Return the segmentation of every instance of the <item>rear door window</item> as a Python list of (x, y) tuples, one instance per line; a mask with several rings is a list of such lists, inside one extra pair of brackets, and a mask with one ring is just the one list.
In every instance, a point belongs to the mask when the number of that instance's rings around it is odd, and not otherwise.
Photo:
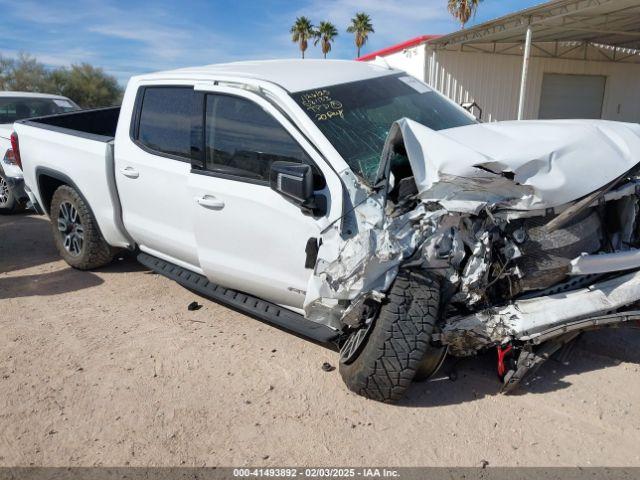
[(270, 166), (275, 161), (282, 161), (312, 164), (311, 160), (303, 149), (276, 119), (255, 103), (244, 98), (227, 95), (209, 94), (206, 99), (205, 132), (205, 168), (210, 171), (260, 182), (269, 180)]
[(193, 87), (181, 87), (145, 87), (140, 112), (137, 141), (145, 147), (159, 153), (188, 160), (191, 156), (192, 138), (192, 122), (194, 115), (194, 92)]

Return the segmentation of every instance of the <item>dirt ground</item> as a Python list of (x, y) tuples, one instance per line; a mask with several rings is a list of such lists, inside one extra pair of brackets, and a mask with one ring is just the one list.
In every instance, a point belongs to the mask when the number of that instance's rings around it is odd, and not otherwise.
[[(440, 375), (430, 382), (414, 384), (404, 402), (389, 406), (360, 398), (346, 390), (337, 371), (324, 372), (323, 361), (337, 366), (337, 354), (197, 296), (174, 283), (143, 268), (128, 257), (96, 272), (76, 272), (60, 260), (53, 246), (48, 222), (44, 217), (17, 215), (0, 218), (0, 465), (90, 466), (94, 465), (281, 466), (285, 465), (314, 466), (479, 466), (484, 459), (492, 466), (604, 465), (609, 466), (640, 466), (640, 330), (628, 329), (587, 334), (581, 338), (567, 364), (551, 360), (540, 371), (541, 379), (511, 396), (499, 396), (494, 354), (459, 362), (448, 361)], [(187, 305), (195, 299), (204, 306), (198, 311), (187, 311)], [(457, 373), (457, 380), (449, 379), (449, 372)]]

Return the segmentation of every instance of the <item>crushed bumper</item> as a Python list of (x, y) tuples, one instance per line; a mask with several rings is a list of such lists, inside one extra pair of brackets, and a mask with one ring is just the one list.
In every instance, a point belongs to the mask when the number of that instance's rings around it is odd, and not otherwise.
[(25, 200), (27, 197), (25, 190), (24, 178), (16, 178), (7, 176), (5, 178), (8, 185), (15, 197), (21, 200)]
[(615, 313), (640, 301), (640, 270), (603, 281), (586, 288), (542, 297), (516, 301), (505, 306), (484, 310), (465, 316), (449, 319), (439, 338), (442, 343), (448, 345), (450, 352), (459, 355), (471, 355), (482, 349), (515, 340), (537, 343), (564, 334), (568, 331), (578, 331), (600, 326), (617, 324), (636, 320), (640, 318), (636, 312)]

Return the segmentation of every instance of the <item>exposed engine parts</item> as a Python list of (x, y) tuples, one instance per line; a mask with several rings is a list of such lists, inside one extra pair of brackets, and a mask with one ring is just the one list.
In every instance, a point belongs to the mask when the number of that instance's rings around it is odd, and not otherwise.
[[(325, 231), (304, 307), (307, 317), (344, 331), (354, 331), (342, 355), (352, 355), (370, 327), (372, 308), (381, 303), (400, 268), (422, 269), (438, 279), (442, 292), (440, 332), (431, 339), (454, 355), (465, 356), (496, 346), (502, 359), (499, 365), (508, 391), (560, 346), (586, 329), (627, 322), (635, 318), (635, 312), (620, 313), (640, 299), (640, 261), (640, 227), (638, 223), (640, 180), (631, 157), (615, 166), (622, 173), (594, 192), (570, 175), (578, 175), (571, 162), (575, 156), (585, 154), (585, 145), (576, 143), (575, 151), (547, 152), (545, 157), (517, 161), (515, 167), (508, 167), (505, 160), (496, 161), (459, 145), (443, 144), (443, 138), (429, 129), (406, 119), (395, 123), (389, 135), (374, 188), (367, 192), (347, 175), (343, 179), (351, 194), (352, 208), (346, 212), (341, 225), (334, 225)], [(477, 164), (457, 165), (461, 154), (471, 155)], [(508, 348), (513, 368), (508, 368), (503, 360)], [(605, 124), (597, 133), (602, 136), (610, 135)], [(633, 132), (633, 140), (640, 147), (640, 132)]]

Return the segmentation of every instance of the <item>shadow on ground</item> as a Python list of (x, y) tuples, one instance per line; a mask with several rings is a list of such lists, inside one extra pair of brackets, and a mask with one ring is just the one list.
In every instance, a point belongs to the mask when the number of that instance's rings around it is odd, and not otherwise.
[(147, 272), (150, 274), (156, 274), (137, 261), (135, 253), (126, 251), (120, 251), (114, 258), (112, 262), (104, 267), (94, 270), (103, 273), (115, 273), (138, 272)]
[(0, 273), (4, 273), (28, 268), (56, 261), (60, 258), (53, 243), (50, 223), (46, 217), (30, 216), (26, 214), (16, 214), (12, 215), (0, 215)]
[(9, 298), (16, 298), (34, 296), (43, 296), (69, 293), (96, 286), (105, 282), (93, 273), (74, 270), (70, 268), (40, 274), (6, 277), (0, 278), (0, 299)]
[[(0, 274), (18, 271), (54, 262), (62, 261), (53, 242), (50, 224), (46, 217), (32, 216), (24, 214), (0, 216)], [(36, 274), (16, 275), (0, 277), (0, 299), (68, 293), (88, 288), (102, 284), (104, 281), (94, 273), (76, 270), (69, 267)], [(135, 256), (127, 252), (122, 252), (115, 256), (113, 263), (96, 271), (103, 273), (118, 273), (148, 270), (135, 260)]]
[[(640, 330), (627, 328), (589, 332), (579, 337), (571, 357), (563, 363), (554, 358), (541, 367), (532, 383), (520, 387), (513, 395), (529, 395), (549, 392), (570, 387), (569, 376), (610, 367), (625, 362), (640, 363)], [(479, 356), (461, 359), (449, 358), (435, 378), (425, 382), (414, 384), (400, 405), (414, 407), (431, 407), (463, 403), (498, 394), (501, 386), (496, 374), (496, 359), (494, 350)], [(48, 218), (19, 214), (0, 217), (0, 274), (29, 268), (61, 260), (53, 243), (50, 224)], [(38, 274), (0, 276), (0, 299), (5, 298), (66, 294), (102, 284), (104, 280), (92, 272), (83, 272), (67, 267)], [(98, 270), (99, 273), (119, 273), (150, 270), (136, 262), (134, 254), (123, 252), (118, 255), (111, 264)]]
[[(522, 386), (510, 395), (526, 395), (541, 394), (571, 387), (571, 384), (565, 377), (612, 367), (624, 362), (640, 364), (640, 329), (624, 327), (622, 328), (587, 332), (577, 339), (573, 350), (568, 358), (553, 357), (542, 366), (528, 384)], [(449, 358), (434, 378), (428, 381), (414, 384), (400, 405), (411, 407), (430, 407), (460, 404), (499, 394), (501, 383), (497, 376), (496, 352), (491, 351), (478, 356), (460, 359)]]

